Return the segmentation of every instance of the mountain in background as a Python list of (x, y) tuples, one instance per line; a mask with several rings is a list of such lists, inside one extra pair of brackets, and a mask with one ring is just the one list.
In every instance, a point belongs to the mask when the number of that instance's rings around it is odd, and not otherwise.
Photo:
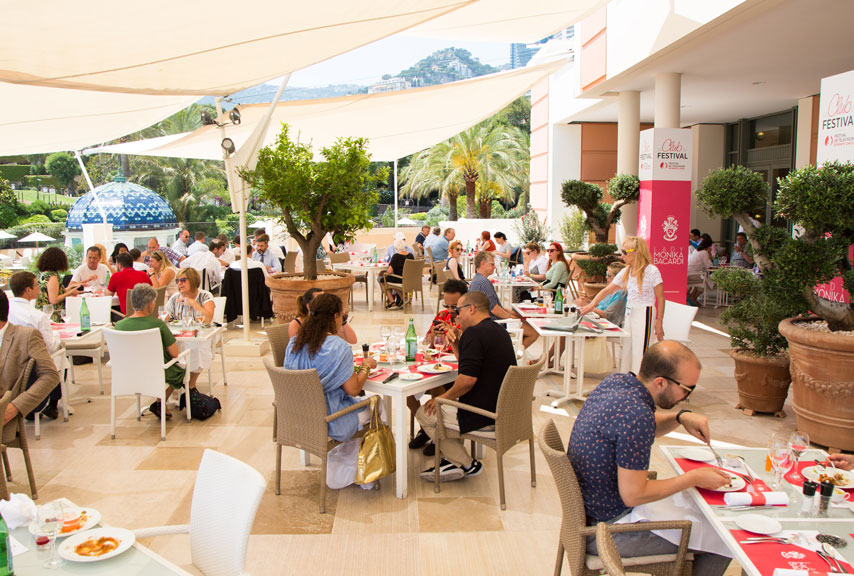
[[(497, 72), (509, 66), (498, 68), (482, 63), (467, 50), (452, 47), (436, 51), (394, 76), (388, 74), (383, 77), (383, 81), (387, 82), (393, 78), (401, 79), (413, 87), (438, 85)], [(338, 97), (347, 95), (368, 93), (370, 87), (352, 84), (333, 84), (321, 87), (286, 87), (280, 101), (306, 100)], [(227, 110), (238, 104), (250, 104), (271, 102), (277, 90), (277, 85), (263, 84), (236, 93), (230, 97), (230, 102), (223, 102), (223, 108)], [(204, 97), (198, 103), (214, 105), (214, 97)]]

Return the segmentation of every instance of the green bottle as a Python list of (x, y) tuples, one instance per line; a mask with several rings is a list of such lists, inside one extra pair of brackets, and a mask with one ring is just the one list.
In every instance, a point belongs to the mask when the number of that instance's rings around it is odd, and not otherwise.
[(10, 534), (7, 526), (4, 520), (0, 516), (0, 576), (10, 576), (14, 575), (12, 551), (10, 545)]
[(105, 282), (104, 287), (107, 288), (109, 284), (111, 277), (111, 272), (108, 270), (105, 277)]
[(83, 297), (80, 312), (80, 318), (81, 332), (86, 333), (91, 330), (91, 326), (90, 313), (86, 302), (86, 298)]
[(414, 326), (414, 319), (410, 317), (409, 324), (405, 338), (406, 346), (406, 361), (415, 361), (417, 352), (417, 335)]
[(562, 287), (558, 287), (555, 294), (554, 305), (554, 310), (555, 314), (563, 315), (564, 299)]

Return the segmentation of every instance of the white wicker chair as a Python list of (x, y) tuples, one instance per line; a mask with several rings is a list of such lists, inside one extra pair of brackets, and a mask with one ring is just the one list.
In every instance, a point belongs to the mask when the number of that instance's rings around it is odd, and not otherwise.
[(134, 531), (137, 538), (189, 533), (192, 563), (206, 576), (238, 576), (246, 574), (245, 563), (248, 540), (257, 510), (266, 487), (266, 480), (257, 470), (241, 461), (217, 451), (205, 449), (194, 487), (189, 525), (177, 525), (142, 529)]

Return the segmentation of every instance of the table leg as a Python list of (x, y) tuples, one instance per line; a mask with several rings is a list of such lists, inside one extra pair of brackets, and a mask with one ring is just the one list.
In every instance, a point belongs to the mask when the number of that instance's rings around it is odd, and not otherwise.
[(400, 499), (405, 499), (408, 493), (407, 486), (408, 448), (406, 440), (407, 438), (407, 425), (405, 396), (401, 394), (395, 394), (393, 398), (394, 420), (394, 434), (396, 438), (396, 470), (395, 474), (396, 496)]
[(367, 288), (368, 294), (368, 311), (371, 312), (373, 311), (374, 299), (374, 285), (376, 282), (376, 271), (370, 268), (367, 272), (367, 278), (368, 284)]
[(309, 466), (310, 464), (310, 453), (306, 451), (302, 450), (300, 450), (300, 461), (303, 466)]
[(581, 338), (578, 344), (578, 361), (576, 367), (576, 390), (575, 399), (584, 400), (583, 388), (584, 382), (584, 355), (586, 338)]

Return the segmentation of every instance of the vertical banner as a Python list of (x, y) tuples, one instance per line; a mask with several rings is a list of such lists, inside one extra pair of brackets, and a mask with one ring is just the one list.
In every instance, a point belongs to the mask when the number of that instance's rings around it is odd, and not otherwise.
[[(836, 161), (841, 163), (854, 162), (854, 70), (822, 79), (821, 86), (817, 156), (817, 165), (821, 166), (828, 162)], [(843, 287), (842, 277), (837, 277), (831, 281), (816, 287), (816, 292), (820, 297), (838, 302), (851, 303), (851, 296)], [(854, 245), (849, 250), (849, 260), (854, 259)]]
[(663, 279), (665, 299), (682, 304), (686, 303), (688, 249), (690, 221), (692, 144), (693, 140), (691, 129), (653, 128), (640, 132), (639, 164), (640, 196), (638, 206), (638, 235), (644, 238), (649, 246), (653, 264), (660, 270)]

